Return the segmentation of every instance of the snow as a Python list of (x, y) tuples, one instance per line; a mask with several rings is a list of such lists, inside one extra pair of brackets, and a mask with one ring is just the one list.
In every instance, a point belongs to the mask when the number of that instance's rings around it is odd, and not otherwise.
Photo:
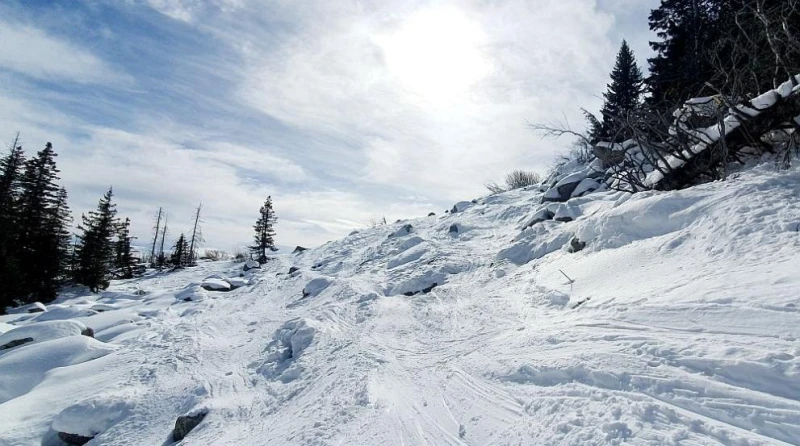
[(201, 287), (207, 290), (218, 291), (229, 291), (231, 288), (231, 284), (227, 281), (219, 277), (210, 277), (203, 280)]
[[(186, 445), (452, 444), (457, 445), (711, 444), (768, 445), (800, 444), (800, 274), (800, 207), (800, 168), (779, 172), (768, 164), (746, 170), (734, 178), (674, 192), (627, 193), (600, 191), (560, 203), (541, 204), (543, 192), (514, 190), (476, 201), (457, 213), (363, 230), (296, 256), (286, 253), (240, 278), (243, 264), (230, 261), (202, 262), (196, 267), (112, 283), (110, 289), (97, 295), (68, 291), (52, 304), (66, 318), (38, 323), (36, 314), (0, 315), (0, 337), (26, 328), (43, 340), (44, 324), (83, 324), (94, 328), (96, 339), (76, 335), (77, 325), (47, 339), (0, 352), (0, 445), (44, 444), (58, 430), (94, 437), (90, 445), (165, 444), (178, 416), (207, 410), (204, 422), (181, 442)], [(245, 283), (227, 294), (202, 289), (207, 278)], [(567, 252), (573, 236), (587, 243), (583, 251)], [(562, 223), (551, 218), (568, 213), (575, 219)], [(388, 238), (409, 223), (414, 230)], [(529, 227), (535, 213), (549, 217)], [(459, 226), (458, 238), (447, 232), (452, 223)]]
[(26, 342), (26, 344), (31, 344), (69, 336), (78, 336), (85, 332), (87, 328), (85, 324), (76, 320), (58, 320), (34, 323), (16, 327), (0, 334), (0, 346), (3, 346), (13, 341), (31, 338), (31, 342)]

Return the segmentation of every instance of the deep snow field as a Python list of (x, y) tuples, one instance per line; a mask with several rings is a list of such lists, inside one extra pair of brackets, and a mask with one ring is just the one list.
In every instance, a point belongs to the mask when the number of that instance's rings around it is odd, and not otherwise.
[[(581, 445), (601, 444), (750, 445), (800, 443), (800, 168), (779, 172), (766, 163), (730, 179), (681, 191), (640, 193), (598, 192), (559, 205), (576, 218), (571, 222), (544, 221), (524, 229), (540, 206), (541, 191), (517, 190), (460, 204), (458, 211), (362, 230), (304, 253), (279, 255), (260, 269), (243, 272), (241, 262), (210, 262), (175, 273), (152, 273), (136, 280), (116, 281), (100, 295), (68, 291), (43, 313), (0, 315), (0, 345), (25, 337), (33, 340), (0, 352), (0, 445), (58, 445), (57, 431), (95, 438), (88, 445), (169, 445), (177, 416), (207, 411), (207, 417), (181, 443), (188, 445)], [(232, 291), (207, 291), (199, 285), (214, 274), (209, 283), (241, 285)], [(573, 234), (588, 244), (581, 252), (567, 252)], [(87, 327), (94, 329), (94, 339), (80, 334)]]

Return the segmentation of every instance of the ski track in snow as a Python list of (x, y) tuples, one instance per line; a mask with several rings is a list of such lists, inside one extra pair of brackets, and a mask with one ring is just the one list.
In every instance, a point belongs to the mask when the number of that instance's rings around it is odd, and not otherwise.
[[(109, 418), (90, 445), (168, 444), (176, 416), (206, 407), (210, 414), (181, 444), (352, 445), (726, 444), (749, 445), (800, 444), (800, 301), (800, 228), (800, 170), (778, 173), (763, 165), (730, 180), (670, 193), (600, 193), (574, 200), (583, 215), (570, 223), (544, 222), (521, 234), (520, 229), (539, 204), (540, 192), (518, 190), (489, 197), (454, 214), (416, 219), (363, 231), (299, 254), (280, 255), (261, 269), (244, 273), (251, 283), (229, 292), (206, 291), (198, 286), (207, 276), (238, 277), (243, 265), (230, 262), (207, 263), (182, 271), (117, 282), (100, 295), (66, 292), (51, 309), (105, 309), (101, 313), (75, 318), (95, 330), (95, 337), (118, 348), (96, 359), (50, 370), (30, 391), (0, 404), (0, 445), (56, 445), (50, 426), (62, 410), (89, 401), (86, 419), (96, 416), (91, 410), (119, 402), (121, 415)], [(0, 331), (32, 322), (33, 315), (0, 316)], [(588, 245), (574, 254), (555, 243), (576, 235)], [(0, 351), (0, 371), (8, 354), (52, 341)], [(313, 293), (302, 297), (307, 283), (322, 276)], [(570, 285), (560, 271), (575, 279)]]

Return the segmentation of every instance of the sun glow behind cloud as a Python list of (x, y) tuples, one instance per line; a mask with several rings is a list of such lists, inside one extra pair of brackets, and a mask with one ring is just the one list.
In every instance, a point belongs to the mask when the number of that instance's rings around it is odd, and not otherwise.
[(489, 40), (478, 22), (471, 20), (461, 11), (453, 7), (426, 8), (414, 13), (400, 24), (397, 29), (389, 33), (377, 36), (376, 41), (383, 51), (387, 68), (406, 90), (426, 100), (436, 103), (451, 102), (491, 72), (491, 63), (482, 53), (481, 47)]

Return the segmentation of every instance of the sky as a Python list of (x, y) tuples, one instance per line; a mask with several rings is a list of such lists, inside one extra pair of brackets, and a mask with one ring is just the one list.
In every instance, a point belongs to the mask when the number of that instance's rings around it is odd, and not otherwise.
[(202, 226), (206, 247), (233, 250), (249, 243), (260, 205), (271, 195), (277, 218), (277, 244), (312, 246), (336, 239), (385, 216), (388, 221), (442, 212), (456, 202), (484, 195), (486, 182), (499, 182), (513, 168), (545, 172), (559, 154), (568, 151), (569, 140), (543, 140), (528, 129), (528, 123), (566, 121), (576, 130), (584, 129), (580, 108), (598, 111), (620, 41), (627, 39), (644, 70), (649, 53), (647, 15), (659, 0), (487, 0), (461, 1), (399, 0), (106, 0), (6, 0), (0, 3), (0, 139), (10, 142), (17, 131), (29, 156), (52, 142), (75, 219), (94, 208), (104, 192), (113, 185), (119, 216), (132, 219), (132, 233), (146, 246), (159, 207), (166, 209), (169, 225), (168, 243), (190, 227), (195, 207), (202, 202)]

